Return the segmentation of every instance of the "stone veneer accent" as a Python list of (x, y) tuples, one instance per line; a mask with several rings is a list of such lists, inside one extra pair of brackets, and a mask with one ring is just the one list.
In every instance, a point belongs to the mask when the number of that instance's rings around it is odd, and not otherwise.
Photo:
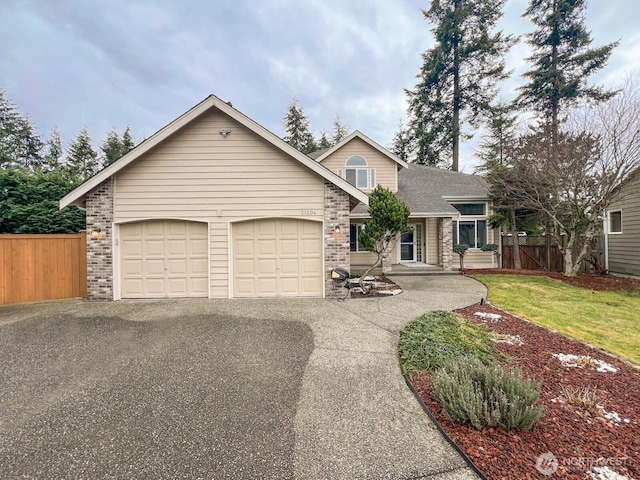
[[(113, 193), (113, 182), (111, 177), (86, 194), (87, 265), (87, 298), (91, 301), (108, 301), (113, 300), (113, 270), (112, 231), (114, 198)], [(92, 238), (91, 232), (100, 229), (100, 233), (97, 239)]]
[(451, 218), (440, 218), (439, 221), (439, 260), (444, 270), (454, 270), (453, 261), (453, 243), (452, 220)]
[[(340, 288), (336, 289), (331, 276), (331, 269), (336, 268), (350, 269), (350, 220), (349, 195), (338, 187), (325, 180), (324, 199), (324, 244), (325, 294), (326, 298), (335, 298), (344, 295), (344, 290)], [(335, 232), (335, 225), (340, 225), (340, 233)]]

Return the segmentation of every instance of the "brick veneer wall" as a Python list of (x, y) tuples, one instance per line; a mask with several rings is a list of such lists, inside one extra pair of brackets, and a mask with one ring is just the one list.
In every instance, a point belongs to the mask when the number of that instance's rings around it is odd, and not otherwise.
[[(336, 268), (350, 269), (350, 247), (349, 236), (350, 232), (349, 199), (348, 194), (329, 182), (325, 180), (324, 199), (324, 251), (325, 259), (324, 263), (325, 273), (325, 296), (329, 298), (343, 296), (345, 291), (341, 288), (336, 289), (331, 276), (331, 269)], [(335, 232), (335, 225), (340, 225), (340, 233)]]
[(451, 218), (439, 218), (439, 247), (440, 245), (439, 258), (440, 262), (444, 270), (454, 270), (453, 261), (453, 243), (452, 220)]
[[(110, 178), (86, 194), (87, 262), (87, 299), (93, 301), (104, 301), (113, 300), (113, 257), (112, 244), (113, 200), (113, 185), (112, 178)], [(92, 232), (101, 229), (97, 238), (92, 238)]]

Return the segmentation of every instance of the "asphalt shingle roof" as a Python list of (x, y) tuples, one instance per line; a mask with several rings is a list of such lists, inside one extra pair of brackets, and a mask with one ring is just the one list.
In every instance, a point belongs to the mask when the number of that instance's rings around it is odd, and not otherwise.
[[(412, 215), (458, 215), (457, 210), (443, 197), (474, 198), (486, 198), (488, 191), (488, 185), (485, 179), (481, 176), (446, 170), (434, 167), (415, 164), (409, 164), (408, 168), (401, 169), (398, 173), (398, 191), (397, 196), (405, 202), (411, 210)], [(356, 215), (368, 213), (368, 207), (364, 205), (358, 205), (352, 213)]]

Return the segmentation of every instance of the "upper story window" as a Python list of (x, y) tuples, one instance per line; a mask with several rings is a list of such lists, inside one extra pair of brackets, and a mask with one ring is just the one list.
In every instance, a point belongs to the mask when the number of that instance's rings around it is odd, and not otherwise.
[(487, 243), (488, 228), (487, 227), (487, 203), (458, 203), (452, 205), (460, 214), (460, 220), (453, 222), (453, 244), (467, 244), (471, 249), (480, 248)]
[(622, 233), (622, 213), (619, 209), (618, 211), (609, 211), (608, 233), (616, 234), (617, 233)]
[(375, 168), (369, 168), (366, 160), (362, 157), (358, 155), (350, 157), (345, 164), (345, 169), (337, 169), (337, 174), (355, 187), (362, 189), (373, 189), (376, 185), (376, 172)]

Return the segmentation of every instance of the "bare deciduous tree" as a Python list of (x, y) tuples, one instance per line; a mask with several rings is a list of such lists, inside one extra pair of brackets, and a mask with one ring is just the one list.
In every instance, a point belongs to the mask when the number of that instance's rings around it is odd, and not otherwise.
[(606, 102), (594, 105), (586, 103), (571, 112), (554, 146), (551, 129), (543, 129), (522, 137), (514, 152), (512, 169), (518, 181), (503, 186), (509, 188), (524, 206), (536, 209), (545, 215), (553, 226), (553, 234), (566, 239), (560, 242), (565, 263), (564, 274), (572, 277), (579, 271), (581, 262), (588, 256), (593, 239), (602, 234), (602, 220), (609, 205), (619, 194), (619, 186), (640, 163), (640, 89), (633, 76), (629, 76), (619, 94)]

